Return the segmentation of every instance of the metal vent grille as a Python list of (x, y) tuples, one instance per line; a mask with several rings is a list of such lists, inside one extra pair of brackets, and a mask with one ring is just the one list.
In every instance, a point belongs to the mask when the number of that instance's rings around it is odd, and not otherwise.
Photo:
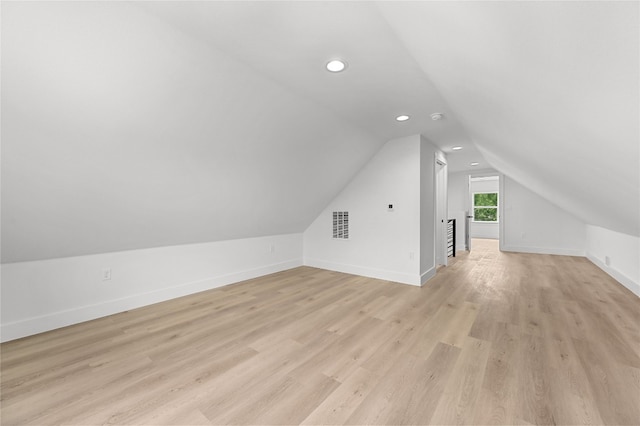
[(333, 212), (333, 239), (349, 239), (349, 212)]

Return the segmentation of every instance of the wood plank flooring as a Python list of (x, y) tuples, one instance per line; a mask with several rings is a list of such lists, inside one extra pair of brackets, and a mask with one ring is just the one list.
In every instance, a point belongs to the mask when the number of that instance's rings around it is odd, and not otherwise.
[(640, 300), (584, 258), (498, 252), (496, 241), (476, 240), (473, 252), (461, 254), (422, 288), (303, 267), (7, 343), (1, 345), (1, 420), (3, 425), (102, 424), (206, 425), (213, 424), (383, 424), (388, 425), (413, 424), (640, 424)]

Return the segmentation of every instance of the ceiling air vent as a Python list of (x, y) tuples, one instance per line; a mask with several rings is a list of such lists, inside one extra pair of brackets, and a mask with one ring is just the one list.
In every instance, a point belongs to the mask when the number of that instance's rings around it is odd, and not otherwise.
[(333, 212), (333, 239), (349, 239), (349, 213), (345, 211), (343, 212)]

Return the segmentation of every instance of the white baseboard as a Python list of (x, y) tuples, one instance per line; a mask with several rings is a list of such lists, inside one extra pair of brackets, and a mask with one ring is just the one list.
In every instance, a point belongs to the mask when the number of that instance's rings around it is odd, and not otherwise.
[(304, 258), (304, 265), (333, 271), (357, 275), (405, 284), (417, 286), (420, 286), (422, 282), (419, 275), (414, 275), (385, 270), (371, 268), (354, 265), (337, 263), (316, 259)]
[(596, 257), (591, 253), (587, 253), (586, 256), (589, 260), (613, 278), (636, 295), (636, 296), (640, 297), (640, 283), (634, 282), (633, 280), (617, 270), (608, 266), (602, 261)]
[(302, 266), (302, 259), (294, 259), (280, 263), (267, 265), (252, 269), (182, 284), (147, 293), (131, 295), (127, 297), (93, 305), (89, 305), (10, 323), (2, 324), (0, 335), (2, 342), (16, 339), (99, 318), (192, 294), (216, 288), (254, 278)]
[[(586, 253), (582, 250), (576, 249), (549, 248), (529, 247), (507, 246), (503, 246), (499, 249), (502, 251), (509, 252), (515, 252), (537, 254), (563, 255), (568, 256), (573, 256), (584, 257)], [(473, 245), (472, 248), (473, 251)]]
[(421, 285), (423, 286), (425, 283), (436, 275), (436, 267), (434, 266), (422, 274), (421, 275), (420, 280), (421, 278)]

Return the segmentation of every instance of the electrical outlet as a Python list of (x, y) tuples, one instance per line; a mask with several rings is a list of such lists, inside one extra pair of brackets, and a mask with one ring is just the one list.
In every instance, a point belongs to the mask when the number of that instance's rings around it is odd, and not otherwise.
[(414, 252), (409, 252), (409, 259), (412, 260), (414, 259)]
[(605, 256), (605, 264), (608, 266), (610, 266), (611, 260), (609, 256)]
[(102, 281), (111, 280), (111, 269), (109, 268), (104, 268), (102, 274)]
[(275, 250), (275, 246), (274, 244), (270, 244), (269, 247), (269, 252), (271, 253), (275, 253), (276, 249)]

